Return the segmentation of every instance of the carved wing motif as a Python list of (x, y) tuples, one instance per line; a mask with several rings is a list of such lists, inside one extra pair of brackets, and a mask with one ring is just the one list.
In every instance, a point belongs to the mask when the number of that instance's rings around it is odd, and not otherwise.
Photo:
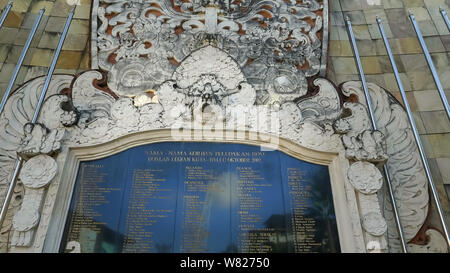
[[(16, 151), (18, 151), (24, 137), (24, 125), (31, 121), (45, 80), (43, 76), (29, 82), (17, 90), (8, 100), (5, 106), (4, 112), (0, 116), (0, 148), (0, 200), (2, 205), (9, 183), (8, 179), (15, 164), (17, 157)], [(59, 75), (53, 77), (47, 93), (47, 99), (52, 96), (59, 93), (63, 89), (69, 87), (72, 80), (73, 76), (63, 75)], [(45, 108), (55, 104), (52, 103), (48, 104), (44, 103), (38, 122), (43, 124), (49, 129), (55, 129), (59, 124), (59, 116), (55, 116), (55, 112)], [(55, 117), (57, 126), (55, 125)]]
[[(374, 84), (369, 83), (368, 85), (374, 107), (378, 130), (382, 132), (385, 137), (386, 146), (386, 150), (388, 157), (387, 166), (391, 175), (391, 180), (403, 228), (406, 241), (411, 240), (417, 233), (422, 226), (427, 216), (429, 199), (427, 183), (423, 167), (409, 122), (405, 111), (391, 95), (380, 87)], [(391, 251), (400, 250), (391, 203), (386, 193), (384, 207), (385, 217), (389, 224), (388, 235)], [(354, 94), (359, 98), (360, 103), (365, 103), (361, 82), (345, 82), (342, 86), (343, 93), (347, 96)]]

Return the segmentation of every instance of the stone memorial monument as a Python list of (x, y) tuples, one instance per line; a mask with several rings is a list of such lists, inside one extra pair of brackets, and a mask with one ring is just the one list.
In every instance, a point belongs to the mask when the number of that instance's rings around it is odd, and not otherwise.
[[(327, 79), (326, 71), (328, 46), (328, 0), (283, 1), (223, 0), (93, 0), (91, 19), (91, 69), (76, 75), (54, 75), (37, 123), (29, 124), (44, 81), (44, 76), (27, 82), (10, 97), (0, 118), (0, 184), (8, 185), (18, 154), (25, 160), (8, 214), (14, 220), (0, 236), (0, 241), (9, 243), (2, 251), (17, 252), (283, 252), (400, 252), (400, 244), (382, 170), (385, 163), (389, 170), (409, 252), (447, 252), (447, 244), (435, 221), (429, 197), (427, 182), (405, 111), (396, 99), (382, 88), (372, 83), (368, 84), (378, 126), (377, 130), (372, 129), (361, 82), (353, 81), (336, 84)], [(416, 237), (428, 236), (427, 244), (417, 244)]]

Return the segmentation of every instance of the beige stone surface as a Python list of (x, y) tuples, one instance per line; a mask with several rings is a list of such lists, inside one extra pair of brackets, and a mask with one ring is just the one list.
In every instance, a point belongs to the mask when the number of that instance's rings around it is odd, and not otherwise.
[[(45, 1), (31, 0), (21, 0), (15, 2), (9, 14), (6, 19), (5, 24), (0, 31), (0, 64), (6, 63), (15, 64), (26, 41), (40, 9), (45, 6), (45, 12), (31, 45), (24, 62), (27, 67), (22, 69), (26, 74), (19, 79), (26, 80), (39, 76), (45, 75), (52, 58), (71, 7), (68, 5), (66, 0), (49, 0)], [(88, 57), (89, 50), (88, 43), (90, 30), (89, 29), (90, 7), (91, 1), (87, 0), (82, 0), (77, 8), (67, 37), (63, 47), (63, 52), (58, 63), (58, 67), (62, 69), (77, 72), (79, 67), (88, 68), (89, 62)], [(0, 65), (0, 85), (8, 83), (11, 72), (9, 66), (4, 67)], [(4, 7), (8, 1), (0, 0), (0, 8)], [(17, 78), (16, 84), (22, 84)], [(82, 65), (82, 56), (86, 56), (83, 60)]]
[(62, 50), (55, 68), (64, 69), (77, 69), (79, 66), (81, 59), (81, 52), (75, 51), (66, 51)]
[(31, 65), (34, 66), (43, 66), (47, 67), (50, 65), (54, 52), (54, 50), (46, 49), (37, 49), (33, 55), (31, 62)]
[(418, 108), (418, 111), (433, 111), (444, 110), (443, 105), (440, 97), (437, 91), (438, 90), (427, 90), (423, 91), (413, 91), (414, 96), (416, 100)]
[(450, 158), (436, 158), (436, 161), (438, 166), (441, 173), (442, 179), (444, 184), (450, 184)]
[(446, 115), (445, 111), (426, 111), (424, 112), (420, 112), (427, 133), (433, 134), (438, 133), (449, 133), (450, 131), (450, 124), (449, 120)]
[(444, 134), (431, 134), (427, 135), (430, 143), (432, 147), (434, 156), (437, 157), (442, 157), (449, 158), (450, 156), (450, 136), (449, 132)]
[(3, 26), (7, 27), (16, 28), (20, 27), (21, 24), (24, 18), (24, 16), (22, 13), (15, 11), (10, 11), (8, 15), (5, 19)]
[(332, 56), (353, 56), (353, 54), (352, 49), (350, 45), (347, 41), (331, 40), (330, 42), (330, 46), (329, 55)]
[(365, 73), (370, 74), (379, 74), (382, 72), (380, 64), (377, 57), (361, 57), (361, 61), (363, 69), (364, 69)]
[[(34, 0), (21, 0), (19, 1), (15, 1), (14, 4), (11, 9), (13, 11), (21, 12), (22, 13), (27, 11), (30, 5), (33, 1)], [(0, 6), (2, 9), (11, 1), (9, 0), (1, 0), (0, 2)]]
[(406, 71), (406, 74), (408, 78), (413, 90), (431, 90), (436, 88), (435, 83), (432, 76), (427, 67), (423, 70), (415, 71)]

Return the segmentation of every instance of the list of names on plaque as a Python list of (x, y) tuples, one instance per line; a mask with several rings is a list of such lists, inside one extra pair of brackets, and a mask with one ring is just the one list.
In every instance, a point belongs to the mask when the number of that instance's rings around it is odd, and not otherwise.
[(101, 164), (86, 164), (81, 167), (80, 177), (85, 182), (79, 187), (79, 191), (76, 193), (79, 197), (76, 203), (70, 228), (72, 231), (69, 240), (75, 240), (78, 236), (85, 242), (83, 245), (83, 250), (90, 252), (95, 250), (97, 238), (107, 224), (106, 219), (102, 219), (104, 215), (100, 207), (110, 204), (111, 200), (107, 196), (122, 189), (116, 187), (111, 187), (107, 182), (105, 178), (107, 175), (103, 170), (104, 166)]
[(264, 209), (263, 197), (261, 197), (262, 187), (270, 187), (273, 185), (264, 183), (264, 178), (261, 176), (260, 171), (250, 167), (237, 167), (236, 170), (238, 176), (237, 185), (237, 193), (239, 208), (238, 213), (239, 217), (240, 243), (239, 247), (242, 252), (247, 252), (251, 253), (258, 252), (272, 252), (271, 246), (266, 243), (270, 241), (269, 240), (274, 234), (274, 229), (267, 227), (259, 227), (259, 223), (264, 221), (263, 217), (260, 213), (260, 210)]
[[(340, 250), (328, 171), (327, 167), (298, 160), (279, 151), (261, 152), (258, 147), (249, 145), (199, 142), (194, 143), (172, 142), (151, 144), (133, 148), (107, 158), (81, 163), (70, 208), (62, 245), (70, 241), (80, 242), (82, 252), (235, 252), (257, 253), (278, 252), (336, 252)], [(331, 209), (323, 211), (325, 207)]]
[(311, 187), (303, 177), (305, 172), (297, 168), (288, 168), (287, 170), (289, 190), (291, 203), (291, 220), (294, 233), (293, 235), (294, 247), (295, 252), (311, 252), (314, 245), (315, 247), (315, 221), (313, 217), (307, 217), (306, 212), (309, 206), (308, 201), (311, 198), (310, 193)]
[(155, 208), (149, 205), (153, 199), (164, 198), (160, 194), (161, 183), (165, 183), (165, 178), (159, 176), (162, 170), (144, 169), (135, 169), (133, 172), (133, 176), (126, 220), (126, 236), (123, 243), (123, 252), (151, 252), (153, 248), (153, 233), (151, 230), (152, 225), (156, 223), (161, 219), (167, 217), (172, 211), (159, 208)]

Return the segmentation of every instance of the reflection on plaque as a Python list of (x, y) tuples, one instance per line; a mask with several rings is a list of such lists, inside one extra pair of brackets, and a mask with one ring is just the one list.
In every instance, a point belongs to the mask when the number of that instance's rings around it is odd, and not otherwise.
[(68, 241), (80, 242), (81, 252), (234, 252), (256, 253), (279, 252), (340, 252), (328, 167), (304, 162), (278, 151), (262, 152), (259, 147), (250, 145), (218, 143), (166, 142), (136, 147), (103, 159), (80, 163), (61, 248), (63, 252)]

